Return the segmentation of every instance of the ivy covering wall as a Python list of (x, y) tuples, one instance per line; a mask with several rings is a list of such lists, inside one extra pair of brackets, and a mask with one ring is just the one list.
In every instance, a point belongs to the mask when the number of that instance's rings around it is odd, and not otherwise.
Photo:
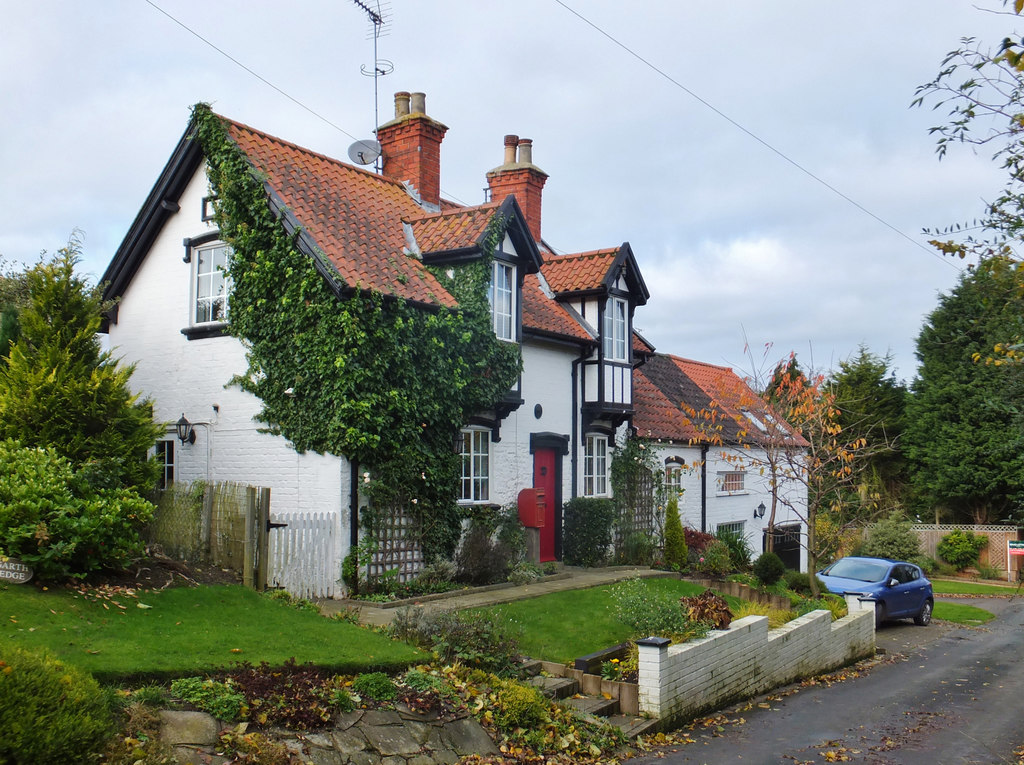
[(390, 295), (364, 291), (340, 281), (331, 286), (271, 212), (261, 177), (228, 134), (225, 124), (203, 104), (192, 111), (216, 198), (216, 222), (233, 251), (229, 267), (233, 287), (229, 300), (230, 331), (246, 345), (248, 370), (233, 381), (262, 401), (259, 417), (269, 432), (287, 437), (300, 453), (307, 450), (345, 456), (369, 475), (362, 489), (376, 507), (401, 506), (418, 522), (426, 559), (451, 556), (458, 541), (461, 516), (457, 503), (461, 464), (455, 445), (459, 429), (475, 413), (492, 408), (513, 385), (522, 367), (519, 346), (495, 339), (487, 296), (493, 252), (503, 238), (505, 223), (496, 218), (488, 230), (481, 260), (444, 272), (435, 268), (434, 274), (458, 300), (459, 310), (418, 308)]

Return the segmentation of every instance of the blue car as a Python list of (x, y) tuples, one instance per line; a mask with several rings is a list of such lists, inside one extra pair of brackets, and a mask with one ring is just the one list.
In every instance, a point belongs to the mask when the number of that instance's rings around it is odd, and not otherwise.
[(836, 561), (817, 574), (830, 592), (837, 594), (858, 594), (861, 598), (875, 600), (876, 626), (890, 619), (913, 618), (916, 624), (922, 626), (930, 624), (934, 602), (932, 585), (918, 566), (911, 563), (880, 558), (864, 557), (845, 557)]

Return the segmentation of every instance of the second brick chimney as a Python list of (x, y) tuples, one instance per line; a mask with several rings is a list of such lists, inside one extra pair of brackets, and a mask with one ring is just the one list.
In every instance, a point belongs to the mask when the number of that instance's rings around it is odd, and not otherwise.
[(425, 94), (400, 92), (395, 94), (395, 118), (377, 128), (377, 140), (381, 144), (383, 161), (382, 172), (385, 177), (411, 184), (426, 205), (438, 208), (440, 203), (440, 145), (448, 128), (425, 114)]
[(538, 243), (541, 239), (541, 223), (542, 191), (548, 175), (532, 163), (532, 140), (512, 135), (506, 135), (504, 139), (504, 163), (486, 174), (492, 200), (501, 201), (511, 194), (515, 195), (516, 199), (526, 218), (532, 236)]

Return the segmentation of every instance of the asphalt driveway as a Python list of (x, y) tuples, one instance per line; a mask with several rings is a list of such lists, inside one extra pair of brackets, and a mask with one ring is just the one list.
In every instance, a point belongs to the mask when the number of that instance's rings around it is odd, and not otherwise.
[(888, 765), (999, 763), (1018, 763), (1013, 751), (1024, 743), (1024, 597), (1012, 599), (974, 599), (971, 604), (994, 612), (998, 617), (983, 628), (966, 628), (936, 621), (926, 628), (903, 622), (882, 626), (877, 635), (877, 645), (886, 652), (852, 676), (834, 683), (795, 688), (741, 704), (689, 732), (695, 742), (632, 761), (636, 763), (794, 763), (855, 762)]

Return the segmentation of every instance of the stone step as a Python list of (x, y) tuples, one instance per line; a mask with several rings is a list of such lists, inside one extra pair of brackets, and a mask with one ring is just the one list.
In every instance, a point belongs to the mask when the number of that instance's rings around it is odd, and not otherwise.
[(582, 713), (599, 717), (609, 717), (619, 713), (619, 704), (618, 699), (587, 695), (577, 694), (563, 699), (558, 703), (572, 708)]
[(542, 670), (542, 661), (531, 659), (526, 659), (520, 663), (520, 671), (523, 677), (534, 677), (540, 674)]
[(627, 739), (632, 740), (643, 734), (657, 732), (659, 721), (655, 719), (630, 715), (622, 715), (616, 714), (606, 719), (608, 723), (617, 727), (622, 730)]
[(535, 676), (527, 680), (530, 684), (540, 689), (543, 694), (548, 697), (557, 700), (563, 699), (575, 695), (579, 692), (579, 684), (575, 679), (560, 677)]

